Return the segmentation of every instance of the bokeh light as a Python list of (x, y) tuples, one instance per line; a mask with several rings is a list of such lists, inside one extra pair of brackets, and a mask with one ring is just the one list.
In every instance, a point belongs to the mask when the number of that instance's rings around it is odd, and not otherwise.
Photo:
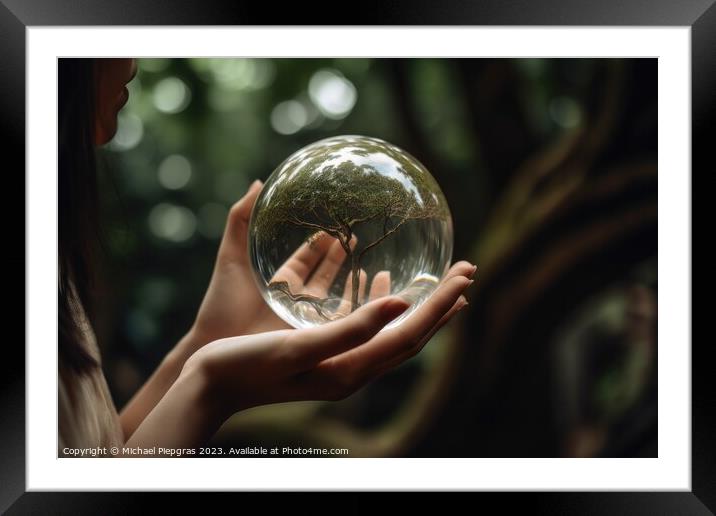
[(184, 188), (190, 181), (192, 174), (192, 169), (191, 164), (187, 158), (179, 154), (175, 154), (166, 157), (161, 163), (158, 168), (158, 179), (161, 185), (168, 189), (173, 190)]
[(582, 112), (580, 106), (574, 99), (567, 97), (559, 97), (552, 100), (549, 105), (549, 112), (552, 119), (559, 126), (567, 129), (577, 127), (581, 124), (582, 118)]
[(196, 229), (197, 223), (194, 213), (188, 208), (167, 203), (160, 203), (152, 209), (149, 215), (149, 226), (154, 235), (172, 242), (182, 242), (187, 240), (192, 237)]
[(189, 89), (183, 81), (176, 77), (167, 77), (158, 82), (154, 88), (153, 95), (154, 106), (161, 112), (169, 114), (173, 114), (181, 112), (189, 105), (191, 98), (191, 93)]
[(357, 100), (357, 91), (354, 85), (341, 74), (334, 70), (325, 69), (315, 72), (309, 81), (309, 94), (311, 99), (325, 117), (333, 119), (341, 119), (346, 117), (352, 110)]
[(127, 151), (137, 146), (142, 139), (144, 132), (144, 127), (141, 118), (135, 114), (131, 113), (119, 113), (117, 121), (117, 131), (112, 140), (108, 146), (111, 150), (118, 151)]
[(287, 135), (294, 134), (303, 128), (308, 123), (308, 114), (304, 106), (300, 102), (293, 100), (289, 100), (278, 104), (271, 112), (271, 124), (274, 130), (280, 134)]
[(208, 67), (216, 84), (225, 89), (234, 91), (239, 90), (256, 90), (264, 88), (270, 85), (274, 78), (276, 72), (274, 64), (271, 61), (263, 59), (227, 59), (210, 59), (208, 62)]

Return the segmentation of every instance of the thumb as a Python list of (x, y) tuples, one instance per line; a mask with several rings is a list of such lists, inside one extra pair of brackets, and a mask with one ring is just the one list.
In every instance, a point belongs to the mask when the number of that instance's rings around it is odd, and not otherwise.
[(252, 209), (255, 203), (256, 199), (262, 188), (263, 184), (260, 180), (256, 180), (251, 185), (245, 195), (233, 205), (229, 212), (225, 234), (225, 239), (231, 240), (237, 242), (244, 242)]

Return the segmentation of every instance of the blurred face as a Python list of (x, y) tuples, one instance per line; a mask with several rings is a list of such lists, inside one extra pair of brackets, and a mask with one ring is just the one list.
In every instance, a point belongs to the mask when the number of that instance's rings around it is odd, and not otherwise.
[(95, 136), (95, 145), (102, 145), (110, 141), (116, 132), (117, 128), (117, 114), (127, 102), (129, 96), (126, 84), (132, 80), (136, 74), (137, 68), (136, 59), (97, 59), (95, 71), (96, 101)]

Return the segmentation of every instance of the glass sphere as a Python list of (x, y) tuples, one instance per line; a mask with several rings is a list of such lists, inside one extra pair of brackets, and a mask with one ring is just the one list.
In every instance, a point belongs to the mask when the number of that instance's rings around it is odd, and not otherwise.
[(344, 317), (368, 301), (396, 293), (411, 302), (410, 308), (386, 327), (394, 327), (411, 315), (436, 288), (449, 267), (453, 248), (452, 218), (445, 197), (434, 179), (422, 164), (405, 151), (380, 139), (361, 136), (338, 136), (322, 140), (300, 149), (280, 164), (267, 180), (252, 210), (249, 231), (249, 250), (253, 271), (262, 295), (278, 316), (295, 328), (311, 327)]

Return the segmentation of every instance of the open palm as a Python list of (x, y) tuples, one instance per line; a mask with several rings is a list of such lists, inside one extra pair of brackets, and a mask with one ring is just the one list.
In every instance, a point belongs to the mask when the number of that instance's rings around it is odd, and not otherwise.
[[(247, 248), (247, 237), (250, 214), (262, 184), (258, 181), (251, 186), (246, 195), (231, 208), (223, 238), (220, 245), (214, 270), (207, 292), (200, 307), (192, 332), (195, 339), (199, 345), (230, 336), (244, 335), (289, 328), (266, 303), (253, 278)], [(286, 282), (291, 292), (299, 292), (321, 298), (326, 296), (347, 255), (338, 241), (323, 232), (297, 249), (276, 272), (272, 280), (276, 282)], [(377, 273), (369, 290), (368, 301), (390, 294), (390, 277), (388, 271)], [(361, 271), (359, 281), (360, 297), (365, 295), (366, 274)], [(344, 299), (349, 300), (352, 287), (350, 277), (345, 287)], [(345, 312), (346, 307), (342, 304), (338, 311)]]

